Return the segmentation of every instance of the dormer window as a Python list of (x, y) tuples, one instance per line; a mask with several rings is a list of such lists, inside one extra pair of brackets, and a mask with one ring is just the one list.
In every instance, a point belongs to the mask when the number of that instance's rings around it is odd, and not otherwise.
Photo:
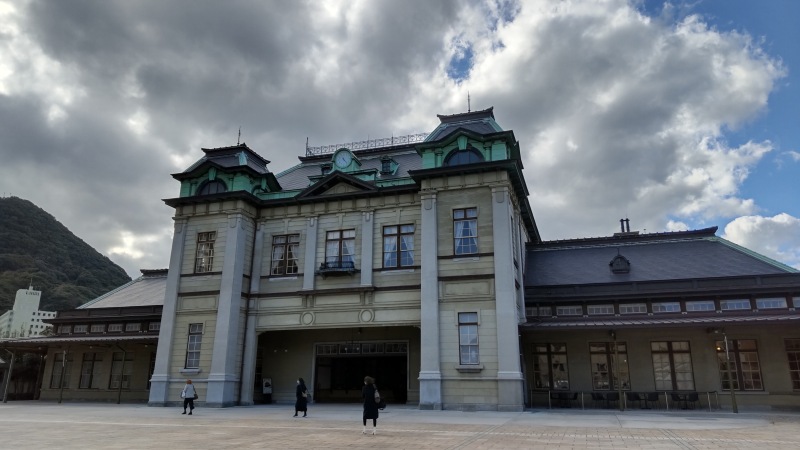
[(222, 181), (216, 180), (212, 180), (202, 185), (198, 191), (198, 195), (208, 195), (213, 194), (222, 193), (227, 191), (227, 187)]
[(387, 157), (388, 158), (382, 158), (381, 161), (381, 168), (380, 173), (383, 175), (387, 175), (392, 173), (392, 161), (391, 159)]
[(473, 147), (469, 147), (464, 150), (455, 150), (449, 153), (444, 161), (443, 166), (454, 166), (470, 164), (481, 162), (485, 160), (482, 154), (478, 150)]
[(329, 164), (323, 164), (321, 167), (321, 173), (323, 176), (328, 174), (331, 172), (332, 168), (333, 167)]
[(613, 258), (609, 264), (611, 271), (615, 274), (625, 274), (630, 272), (630, 260), (619, 254)]

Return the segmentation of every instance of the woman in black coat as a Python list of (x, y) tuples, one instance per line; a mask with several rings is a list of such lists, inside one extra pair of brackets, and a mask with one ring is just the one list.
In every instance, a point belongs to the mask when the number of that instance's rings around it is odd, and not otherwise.
[(296, 396), (295, 413), (293, 417), (297, 417), (300, 410), (304, 413), (303, 417), (307, 417), (307, 389), (304, 381), (302, 377), (297, 379)]
[(366, 376), (364, 380), (364, 385), (362, 388), (363, 412), (363, 422), (364, 428), (361, 434), (367, 434), (367, 420), (372, 418), (373, 428), (372, 433), (374, 436), (377, 432), (377, 420), (379, 416), (378, 405), (375, 401), (374, 395), (377, 388), (374, 383), (374, 379), (372, 377)]

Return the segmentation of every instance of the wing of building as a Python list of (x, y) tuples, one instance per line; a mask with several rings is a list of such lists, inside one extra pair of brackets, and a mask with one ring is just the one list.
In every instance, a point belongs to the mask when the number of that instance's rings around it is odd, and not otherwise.
[[(163, 311), (160, 315), (157, 354), (150, 364), (143, 341), (124, 347), (135, 354), (130, 389), (146, 389), (149, 405), (175, 405), (186, 378), (191, 378), (206, 406), (248, 405), (267, 401), (294, 402), (296, 378), (304, 378), (315, 402), (359, 402), (364, 376), (374, 377), (386, 402), (412, 404), (426, 409), (495, 410), (518, 411), (527, 406), (652, 405), (666, 406), (675, 399), (690, 407), (697, 397), (714, 407), (725, 407), (731, 385), (742, 407), (800, 407), (800, 343), (795, 306), (800, 300), (800, 274), (795, 270), (717, 237), (715, 228), (685, 232), (638, 234), (623, 220), (620, 232), (608, 237), (542, 242), (530, 205), (518, 143), (512, 131), (501, 129), (491, 109), (441, 117), (431, 133), (324, 147), (307, 147), (296, 166), (275, 174), (269, 170), (269, 162), (245, 144), (204, 150), (198, 162), (173, 177), (180, 182), (179, 196), (164, 201), (174, 209), (175, 228), (168, 273), (161, 276)], [(103, 310), (104, 298), (57, 318), (55, 326), (73, 332), (52, 339), (74, 339), (75, 326), (89, 321), (92, 309)], [(83, 347), (70, 346), (75, 367), (97, 359), (83, 341)], [(111, 379), (115, 350), (110, 347), (102, 357), (100, 377)], [(87, 396), (75, 374), (68, 385), (77, 397)], [(59, 371), (56, 364), (45, 369), (45, 380), (51, 380)], [(129, 297), (120, 307), (145, 307)], [(597, 218), (613, 225), (617, 218)], [(261, 149), (265, 154), (286, 149)]]

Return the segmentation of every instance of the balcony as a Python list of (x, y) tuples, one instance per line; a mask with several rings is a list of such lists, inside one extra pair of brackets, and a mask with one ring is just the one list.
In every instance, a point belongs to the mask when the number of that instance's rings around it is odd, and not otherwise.
[(331, 260), (320, 264), (319, 268), (315, 273), (325, 278), (328, 276), (333, 276), (352, 275), (358, 272), (356, 269), (353, 261), (345, 261)]

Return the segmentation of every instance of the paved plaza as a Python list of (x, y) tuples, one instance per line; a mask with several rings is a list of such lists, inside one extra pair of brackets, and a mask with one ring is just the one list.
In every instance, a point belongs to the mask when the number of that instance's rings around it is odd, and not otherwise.
[(309, 418), (292, 418), (293, 405), (265, 405), (219, 409), (196, 408), (193, 416), (180, 415), (181, 409), (134, 405), (28, 402), (11, 402), (0, 405), (0, 448), (9, 449), (152, 449), (351, 448), (445, 449), (597, 448), (697, 449), (800, 449), (800, 414), (661, 411), (567, 410), (533, 410), (517, 413), (438, 411), (422, 411), (408, 406), (391, 406), (381, 414), (377, 436), (361, 435), (361, 405), (309, 405)]

